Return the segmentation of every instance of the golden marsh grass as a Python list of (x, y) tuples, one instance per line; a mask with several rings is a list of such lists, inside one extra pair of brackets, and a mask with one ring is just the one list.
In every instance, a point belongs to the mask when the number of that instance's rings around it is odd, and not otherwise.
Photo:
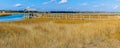
[(120, 20), (95, 20), (97, 21), (93, 20), (64, 20), (48, 18), (36, 18), (34, 19), (27, 20), (12, 22), (4, 23), (0, 23), (0, 47), (3, 48), (119, 48), (120, 46)]

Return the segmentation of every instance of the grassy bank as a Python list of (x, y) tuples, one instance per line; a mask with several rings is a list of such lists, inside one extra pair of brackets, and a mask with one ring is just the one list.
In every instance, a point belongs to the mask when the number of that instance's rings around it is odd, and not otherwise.
[(1, 15), (0, 13), (0, 16), (7, 16), (12, 14), (6, 14), (2, 13)]
[(119, 48), (120, 46), (120, 22), (119, 20), (103, 21), (91, 21), (87, 20), (89, 21), (73, 20), (74, 21), (70, 20), (69, 21), (67, 20), (62, 20), (46, 19), (41, 19), (37, 18), (37, 19), (26, 20), (13, 22), (5, 23), (0, 23), (0, 47), (3, 48)]

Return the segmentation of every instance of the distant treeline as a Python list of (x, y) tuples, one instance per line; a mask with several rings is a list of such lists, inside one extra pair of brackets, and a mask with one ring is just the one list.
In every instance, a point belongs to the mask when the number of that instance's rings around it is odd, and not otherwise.
[[(39, 13), (117, 13), (115, 12), (106, 12), (94, 11), (95, 12), (91, 11), (32, 11), (30, 12)], [(22, 10), (17, 10), (19, 11), (13, 10), (0, 10), (0, 11), (4, 11), (12, 13), (13, 12), (24, 13), (24, 11)]]
[(81, 12), (75, 11), (51, 11), (48, 13), (79, 13)]

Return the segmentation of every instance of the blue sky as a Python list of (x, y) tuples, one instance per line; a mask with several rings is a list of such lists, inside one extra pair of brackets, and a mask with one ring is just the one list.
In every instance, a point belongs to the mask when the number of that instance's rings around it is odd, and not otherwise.
[(34, 8), (40, 11), (103, 11), (116, 12), (120, 12), (120, 0), (0, 0), (0, 10), (22, 10), (28, 7)]

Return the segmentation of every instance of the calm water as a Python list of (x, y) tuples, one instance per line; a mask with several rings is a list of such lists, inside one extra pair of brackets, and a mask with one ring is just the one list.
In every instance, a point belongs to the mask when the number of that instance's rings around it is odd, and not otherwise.
[(22, 20), (24, 15), (25, 14), (13, 14), (9, 16), (0, 16), (0, 22), (4, 22), (13, 21)]

